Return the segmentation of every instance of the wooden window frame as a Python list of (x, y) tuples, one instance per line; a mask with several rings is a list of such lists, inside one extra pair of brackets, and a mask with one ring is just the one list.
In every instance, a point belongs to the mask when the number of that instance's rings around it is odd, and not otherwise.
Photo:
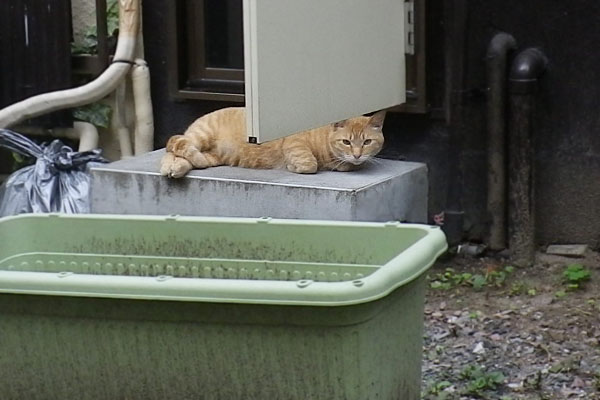
[(72, 55), (72, 69), (74, 74), (79, 75), (87, 75), (93, 78), (98, 76), (108, 67), (111, 56), (108, 42), (109, 34), (107, 31), (107, 4), (106, 0), (95, 0), (95, 5), (97, 37), (97, 54), (82, 54)]
[[(188, 99), (222, 101), (244, 102), (244, 69), (214, 68), (206, 66), (205, 47), (203, 39), (190, 44), (190, 37), (204, 37), (205, 32), (204, 15), (204, 0), (196, 0), (192, 3), (188, 0), (170, 0), (168, 10), (168, 36), (169, 58), (168, 62), (169, 80), (169, 95), (175, 99)], [(185, 20), (185, 24), (177, 23)], [(189, 82), (194, 82), (193, 86)]]
[(395, 112), (422, 114), (429, 112), (426, 93), (426, 17), (426, 0), (409, 0), (414, 2), (414, 54), (406, 54), (406, 102), (389, 110)]

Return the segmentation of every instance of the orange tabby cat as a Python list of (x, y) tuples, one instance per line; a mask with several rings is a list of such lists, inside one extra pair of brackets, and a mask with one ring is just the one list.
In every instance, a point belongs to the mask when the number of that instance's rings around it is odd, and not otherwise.
[(318, 170), (327, 170), (348, 171), (356, 169), (368, 161), (381, 150), (384, 140), (382, 129), (385, 111), (379, 112), (370, 117), (361, 116), (263, 143), (259, 145), (247, 143), (245, 109), (241, 108), (225, 108), (200, 117), (188, 128), (184, 134), (171, 137), (167, 143), (166, 153), (161, 162), (160, 174), (174, 178), (182, 177), (193, 168), (204, 168), (223, 165), (262, 169), (284, 168), (296, 173), (314, 173)]

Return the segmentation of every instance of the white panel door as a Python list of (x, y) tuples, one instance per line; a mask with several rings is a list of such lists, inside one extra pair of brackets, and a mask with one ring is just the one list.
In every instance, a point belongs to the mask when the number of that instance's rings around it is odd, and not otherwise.
[(405, 102), (404, 13), (404, 0), (244, 0), (244, 26), (246, 102), (249, 136), (255, 136), (260, 143), (296, 132), (325, 125), (329, 123), (400, 104)]

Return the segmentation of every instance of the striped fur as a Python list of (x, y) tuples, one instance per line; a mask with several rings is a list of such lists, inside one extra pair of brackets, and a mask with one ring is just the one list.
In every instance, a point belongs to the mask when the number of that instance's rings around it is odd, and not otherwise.
[(356, 169), (370, 160), (381, 150), (384, 140), (382, 129), (385, 112), (379, 112), (370, 117), (358, 117), (292, 135), (258, 145), (247, 143), (244, 108), (239, 108), (225, 108), (203, 116), (192, 123), (183, 135), (172, 136), (167, 142), (166, 153), (161, 162), (160, 174), (174, 178), (182, 177), (191, 169), (225, 165), (259, 169), (269, 169), (284, 168), (296, 173), (315, 173), (319, 170), (349, 171)]

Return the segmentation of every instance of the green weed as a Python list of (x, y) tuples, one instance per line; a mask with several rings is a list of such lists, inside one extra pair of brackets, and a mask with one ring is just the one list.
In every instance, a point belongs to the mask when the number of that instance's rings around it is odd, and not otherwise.
[(581, 362), (581, 358), (577, 357), (572, 357), (560, 361), (552, 365), (549, 369), (549, 373), (567, 373), (577, 371), (580, 367)]
[(502, 372), (498, 371), (487, 371), (483, 368), (479, 366), (469, 365), (462, 370), (460, 374), (460, 379), (467, 381), (464, 390), (464, 394), (478, 396), (482, 396), (483, 392), (487, 390), (496, 390), (497, 387), (503, 383), (506, 378)]
[(508, 294), (510, 296), (518, 296), (524, 294), (528, 295), (529, 296), (536, 296), (537, 294), (537, 289), (533, 287), (527, 286), (529, 285), (523, 282), (515, 282), (511, 284)]
[[(84, 35), (82, 43), (71, 43), (71, 54), (88, 54), (92, 55), (97, 53), (98, 38), (97, 37), (97, 27), (94, 25), (87, 29)], [(109, 36), (115, 36), (119, 26), (119, 18), (118, 14), (119, 10), (119, 5), (117, 0), (107, 0), (107, 31)]]
[(444, 400), (448, 399), (453, 394), (445, 389), (447, 389), (454, 385), (450, 381), (444, 380), (442, 381), (429, 383), (428, 387), (422, 394), (422, 399), (435, 400)]
[(567, 290), (575, 290), (579, 289), (583, 287), (584, 282), (591, 280), (591, 274), (589, 270), (580, 264), (572, 264), (567, 266), (563, 273), (563, 280), (566, 285)]
[(76, 120), (88, 122), (98, 127), (108, 128), (111, 120), (112, 109), (109, 105), (97, 102), (82, 106), (72, 109), (73, 116)]
[(480, 290), (484, 288), (493, 286), (498, 287), (502, 287), (505, 283), (509, 275), (514, 271), (514, 267), (510, 266), (507, 266), (499, 270), (489, 269), (484, 274), (458, 273), (452, 268), (446, 268), (444, 272), (438, 273), (433, 276), (428, 276), (430, 283), (430, 288), (435, 289), (448, 290), (457, 287), (471, 287), (476, 290)]

